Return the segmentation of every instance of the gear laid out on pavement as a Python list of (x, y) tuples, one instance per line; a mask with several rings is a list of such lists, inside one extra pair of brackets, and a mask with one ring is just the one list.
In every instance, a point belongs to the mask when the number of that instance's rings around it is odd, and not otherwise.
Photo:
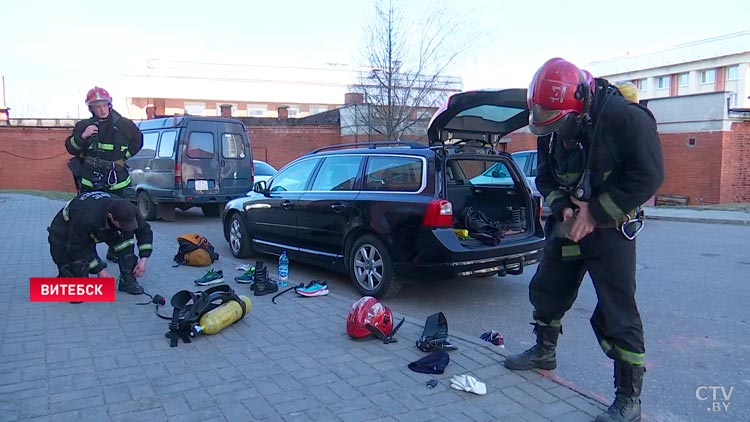
[[(170, 302), (173, 308), (173, 312), (166, 337), (170, 339), (170, 347), (176, 347), (180, 338), (185, 343), (191, 343), (190, 339), (199, 333), (213, 334), (243, 318), (250, 310), (250, 299), (244, 296), (239, 296), (227, 284), (223, 284), (209, 288), (205, 291), (197, 291), (193, 292), (186, 290), (179, 291), (172, 297)], [(219, 314), (211, 314), (215, 309)], [(211, 318), (203, 319), (210, 314)]]
[(438, 350), (454, 350), (458, 348), (449, 342), (448, 337), (448, 329), (447, 320), (445, 316), (441, 311), (428, 317), (425, 324), (422, 336), (416, 341), (416, 345), (422, 352), (430, 352)]
[(504, 349), (504, 339), (502, 335), (499, 331), (491, 330), (480, 335), (480, 339), (491, 343)]
[(385, 306), (377, 299), (371, 296), (364, 296), (355, 302), (351, 308), (347, 320), (347, 334), (353, 339), (360, 339), (373, 336), (383, 341), (384, 344), (392, 343), (398, 341), (393, 337), (405, 321), (404, 317), (394, 328), (393, 321), (393, 316), (391, 310)]
[(469, 375), (455, 375), (450, 379), (451, 387), (457, 390), (461, 390), (479, 395), (485, 395), (487, 392), (486, 385), (478, 380), (474, 377)]
[(277, 294), (272, 298), (272, 302), (275, 304), (278, 297), (287, 292), (293, 290), (300, 296), (307, 297), (311, 297), (324, 296), (329, 294), (327, 282), (318, 280), (313, 280), (306, 285), (302, 283), (292, 286), (282, 291)]

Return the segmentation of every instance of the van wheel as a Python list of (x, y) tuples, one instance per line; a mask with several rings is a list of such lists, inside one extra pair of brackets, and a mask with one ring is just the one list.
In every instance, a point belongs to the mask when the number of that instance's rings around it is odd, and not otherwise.
[(235, 213), (231, 218), (229, 228), (229, 243), (233, 256), (240, 258), (246, 258), (255, 254), (252, 246), (252, 240), (248, 234), (246, 222), (245, 223), (241, 214)]
[(149, 198), (148, 194), (144, 191), (140, 191), (137, 195), (137, 208), (140, 215), (144, 220), (149, 221), (154, 221), (157, 217), (157, 208), (155, 203)]
[(209, 217), (216, 217), (220, 216), (221, 210), (221, 204), (208, 204), (206, 205), (201, 205), (201, 208), (204, 216)]
[(392, 259), (389, 252), (383, 243), (377, 238), (371, 235), (364, 235), (355, 242), (347, 255), (348, 256), (350, 277), (361, 294), (378, 298), (384, 298), (397, 294), (402, 287), (402, 283), (397, 280)]

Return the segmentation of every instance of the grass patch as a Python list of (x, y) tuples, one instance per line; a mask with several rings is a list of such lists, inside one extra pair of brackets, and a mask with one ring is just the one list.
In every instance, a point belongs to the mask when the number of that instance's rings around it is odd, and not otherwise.
[(69, 192), (50, 191), (36, 190), (4, 190), (0, 189), (0, 193), (25, 194), (46, 197), (44, 198), (59, 200), (68, 200), (73, 198), (77, 194)]

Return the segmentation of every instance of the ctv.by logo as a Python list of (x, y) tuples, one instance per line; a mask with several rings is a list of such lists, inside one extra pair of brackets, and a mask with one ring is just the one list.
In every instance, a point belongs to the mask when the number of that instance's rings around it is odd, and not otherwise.
[(707, 407), (707, 412), (727, 412), (730, 405), (730, 400), (735, 386), (731, 386), (727, 389), (725, 386), (700, 386), (696, 389), (695, 394), (696, 398), (701, 401), (710, 401), (710, 406)]

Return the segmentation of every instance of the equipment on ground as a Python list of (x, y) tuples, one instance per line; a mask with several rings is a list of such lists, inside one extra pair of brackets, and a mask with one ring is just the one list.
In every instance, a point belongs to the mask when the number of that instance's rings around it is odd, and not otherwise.
[[(218, 285), (203, 291), (197, 291), (193, 292), (186, 290), (179, 291), (172, 297), (171, 302), (173, 313), (166, 336), (170, 341), (170, 347), (176, 347), (180, 338), (185, 343), (191, 343), (190, 338), (201, 332), (208, 334), (217, 332), (243, 318), (251, 310), (248, 305), (249, 299), (239, 296), (227, 285)], [(235, 302), (241, 309), (240, 317), (236, 318), (235, 308), (228, 307), (214, 315), (205, 321), (205, 327), (201, 321), (203, 316), (229, 302)]]

